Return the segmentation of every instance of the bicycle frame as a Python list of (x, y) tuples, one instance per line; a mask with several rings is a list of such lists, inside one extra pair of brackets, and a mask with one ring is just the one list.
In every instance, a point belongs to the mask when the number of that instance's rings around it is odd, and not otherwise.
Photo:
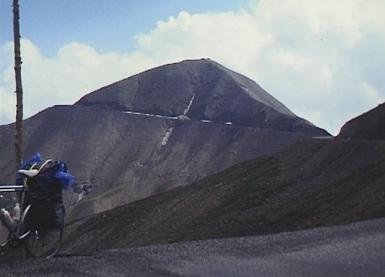
[(25, 192), (27, 187), (26, 180), (24, 180), (24, 184), (22, 185), (0, 185), (0, 193), (9, 192), (22, 193), (21, 197), (20, 198), (20, 203), (19, 201), (21, 212), (20, 210), (21, 215), (23, 213), (24, 203), (24, 192)]
[[(0, 193), (10, 193), (8, 192), (22, 193), (21, 201), (20, 206), (21, 211), (20, 212), (22, 218), (25, 214), (25, 210), (26, 210), (30, 207), (27, 207), (24, 211), (23, 206), (24, 208), (24, 193), (26, 190), (26, 182), (24, 182), (24, 185), (0, 185)], [(11, 235), (11, 239), (8, 239), (7, 241), (0, 245), (0, 252), (4, 252), (3, 249), (9, 242), (9, 241), (13, 239), (16, 240), (21, 240), (25, 238), (29, 233), (29, 232), (24, 233), (26, 234), (20, 234), (20, 218), (18, 223), (17, 221), (17, 226), (16, 231), (14, 230), (4, 222), (3, 221), (4, 225), (8, 230)]]

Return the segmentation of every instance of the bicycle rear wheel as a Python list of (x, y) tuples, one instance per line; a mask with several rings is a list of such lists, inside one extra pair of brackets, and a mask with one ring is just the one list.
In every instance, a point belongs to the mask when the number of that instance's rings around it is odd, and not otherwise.
[(59, 251), (63, 237), (63, 227), (58, 228), (54, 229), (47, 229), (41, 228), (34, 226), (30, 210), (30, 204), (25, 210), (21, 220), (21, 224), (23, 232), (28, 234), (24, 239), (24, 244), (26, 252), (28, 257), (38, 258), (42, 257), (49, 258), (54, 256)]

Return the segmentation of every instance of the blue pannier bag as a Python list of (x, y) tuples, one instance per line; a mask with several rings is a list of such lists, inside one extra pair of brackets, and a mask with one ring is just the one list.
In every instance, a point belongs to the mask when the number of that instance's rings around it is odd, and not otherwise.
[(35, 164), (41, 163), (42, 162), (42, 158), (40, 153), (38, 152), (28, 160), (22, 163), (22, 164), (19, 169), (29, 169)]
[(48, 160), (39, 166), (42, 160), (40, 154), (38, 153), (25, 163), (26, 169), (29, 168), (36, 163), (35, 167), (39, 168), (39, 172), (36, 176), (27, 179), (28, 189), (26, 196), (26, 205), (31, 204), (31, 213), (33, 224), (35, 224), (37, 228), (58, 228), (63, 226), (65, 211), (63, 203), (63, 195), (62, 190), (67, 189), (73, 186), (75, 179), (75, 177), (68, 172), (66, 164), (64, 162), (57, 160)]

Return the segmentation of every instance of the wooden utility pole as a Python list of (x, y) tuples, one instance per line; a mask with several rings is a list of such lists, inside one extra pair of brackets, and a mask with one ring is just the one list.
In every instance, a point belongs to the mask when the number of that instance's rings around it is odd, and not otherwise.
[(23, 160), (23, 135), (22, 131), (23, 111), (23, 94), (21, 72), (21, 65), (22, 63), (20, 51), (20, 39), (19, 16), (19, 0), (13, 0), (13, 20), (14, 42), (14, 56), (15, 60), (14, 64), (16, 87), (16, 113), (15, 136), (15, 150), (16, 166), (16, 170), (19, 168)]

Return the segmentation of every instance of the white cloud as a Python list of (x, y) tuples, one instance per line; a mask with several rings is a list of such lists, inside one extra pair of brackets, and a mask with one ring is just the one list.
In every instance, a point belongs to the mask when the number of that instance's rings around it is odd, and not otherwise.
[[(360, 0), (322, 1), (296, 0), (264, 0), (253, 1), (249, 10), (224, 13), (191, 15), (183, 11), (177, 16), (158, 23), (155, 29), (138, 37), (139, 48), (145, 50), (147, 55), (159, 62), (164, 62), (186, 58), (210, 57), (223, 64), (252, 78), (299, 115), (308, 119), (317, 125), (336, 133), (344, 122), (385, 100), (385, 87), (378, 87), (380, 76), (375, 80), (370, 72), (374, 72), (385, 65), (385, 59), (373, 61), (371, 55), (383, 57), (385, 44), (385, 17), (381, 14), (385, 7), (385, 2), (381, 0), (364, 1)], [(374, 90), (367, 90), (368, 86)], [(362, 52), (368, 56), (363, 57)]]
[[(105, 85), (154, 66), (190, 58), (210, 57), (220, 63), (253, 79), (297, 114), (330, 131), (336, 133), (344, 122), (385, 100), (385, 83), (379, 70), (383, 70), (385, 63), (384, 53), (385, 45), (385, 17), (381, 14), (385, 7), (385, 1), (379, 0), (322, 0), (263, 0), (252, 1), (248, 9), (230, 12), (193, 14), (183, 11), (177, 15), (158, 22), (153, 30), (136, 36), (137, 51), (132, 53), (100, 53), (93, 48), (82, 43), (74, 42), (63, 46), (53, 58), (46, 58), (32, 42), (24, 39), (22, 53), (24, 61), (23, 74), (29, 115), (49, 105), (74, 102), (84, 94)], [(0, 65), (1, 75), (0, 83), (1, 103), (13, 100), (13, 70), (9, 60), (8, 66)], [(1, 112), (9, 117), (11, 104), (0, 104)], [(2, 47), (0, 57), (5, 56), (6, 47)], [(10, 120), (0, 118), (0, 122), (5, 122)]]
[[(55, 57), (51, 58), (44, 56), (33, 42), (23, 38), (21, 51), (23, 60), (22, 69), (24, 100), (24, 109), (25, 117), (29, 117), (39, 111), (53, 105), (60, 104), (72, 104), (85, 94), (111, 83), (148, 68), (154, 65), (147, 58), (140, 53), (121, 54), (117, 53), (99, 53), (91, 47), (84, 44), (75, 42), (67, 44), (60, 49)], [(0, 123), (7, 123), (12, 122), (15, 114), (14, 77), (13, 66), (9, 60), (7, 66), (1, 65), (2, 71), (0, 77)], [(13, 56), (13, 44), (8, 43), (1, 50), (1, 56)]]

